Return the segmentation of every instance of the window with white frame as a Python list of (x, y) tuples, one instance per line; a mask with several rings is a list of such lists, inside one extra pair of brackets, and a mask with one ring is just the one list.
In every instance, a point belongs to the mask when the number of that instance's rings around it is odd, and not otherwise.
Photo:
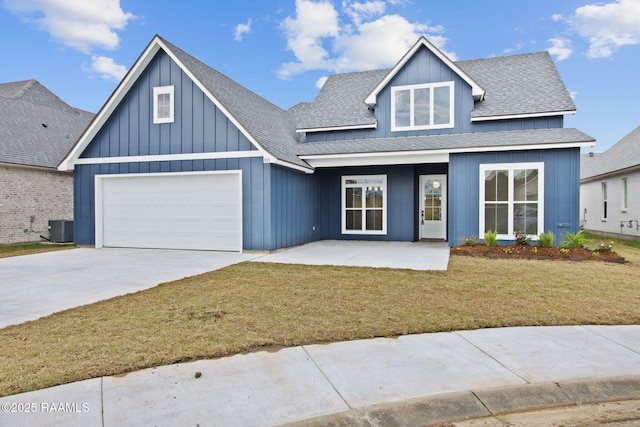
[(174, 123), (174, 86), (153, 87), (153, 124), (170, 123)]
[(454, 82), (443, 82), (427, 84), (391, 87), (391, 131), (417, 130), (450, 128), (454, 127)]
[(515, 163), (511, 164), (480, 164), (480, 238), (483, 238), (486, 231), (491, 230), (498, 233), (498, 238), (504, 240), (513, 240), (516, 232), (521, 231), (532, 237), (538, 235), (544, 231), (544, 163)]
[(622, 210), (623, 212), (627, 212), (628, 208), (628, 179), (626, 178), (622, 178)]
[(601, 188), (602, 206), (602, 219), (603, 221), (607, 219), (608, 215), (608, 195), (607, 182), (602, 182)]
[(342, 176), (342, 234), (386, 234), (387, 180), (387, 175), (366, 175), (362, 176)]

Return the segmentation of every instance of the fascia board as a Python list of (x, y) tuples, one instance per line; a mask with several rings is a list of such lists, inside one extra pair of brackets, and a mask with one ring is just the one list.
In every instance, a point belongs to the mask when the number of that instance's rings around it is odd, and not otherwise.
[(447, 163), (449, 155), (454, 154), (510, 151), (543, 150), (567, 148), (578, 148), (596, 145), (594, 140), (589, 142), (572, 142), (566, 143), (501, 146), (478, 147), (434, 150), (422, 150), (387, 152), (359, 153), (349, 153), (306, 155), (298, 156), (315, 168), (322, 167), (334, 167), (403, 164), (430, 163)]
[(424, 46), (428, 49), (442, 61), (467, 83), (472, 87), (472, 94), (475, 100), (482, 100), (486, 91), (481, 86), (459, 67), (446, 55), (424, 37), (423, 35), (413, 46), (387, 74), (383, 79), (365, 99), (364, 102), (370, 106), (375, 106), (377, 102), (377, 96), (387, 85), (406, 63), (412, 58), (419, 48)]
[(377, 122), (372, 124), (355, 125), (341, 126), (328, 127), (308, 128), (302, 128), (296, 129), (296, 133), (309, 133), (329, 131), (357, 130), (360, 129), (377, 129)]
[(138, 58), (103, 106), (76, 143), (67, 155), (58, 166), (58, 170), (63, 171), (70, 171), (74, 169), (74, 163), (113, 113), (117, 107), (160, 49), (159, 41), (161, 39), (156, 35)]
[(537, 113), (516, 114), (512, 115), (488, 116), (472, 117), (471, 120), (472, 122), (493, 121), (499, 120), (518, 119), (528, 118), (545, 117), (567, 115), (572, 115), (576, 114), (576, 110), (568, 110), (564, 111), (547, 112)]

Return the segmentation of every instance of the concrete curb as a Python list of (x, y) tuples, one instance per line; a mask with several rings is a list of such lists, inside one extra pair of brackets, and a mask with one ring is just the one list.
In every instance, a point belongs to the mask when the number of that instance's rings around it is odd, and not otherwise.
[(529, 384), (449, 393), (349, 410), (344, 412), (317, 417), (283, 425), (289, 427), (342, 426), (379, 426), (417, 427), (532, 410), (597, 403), (640, 399), (640, 376), (626, 376), (622, 377), (593, 378)]

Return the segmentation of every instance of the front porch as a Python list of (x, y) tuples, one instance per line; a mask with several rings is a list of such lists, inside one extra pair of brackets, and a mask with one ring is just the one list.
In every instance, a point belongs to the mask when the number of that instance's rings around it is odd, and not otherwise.
[(267, 262), (291, 264), (318, 265), (326, 265), (423, 270), (447, 270), (450, 250), (446, 242), (400, 242), (396, 241), (322, 240), (278, 251), (252, 260), (256, 262)]

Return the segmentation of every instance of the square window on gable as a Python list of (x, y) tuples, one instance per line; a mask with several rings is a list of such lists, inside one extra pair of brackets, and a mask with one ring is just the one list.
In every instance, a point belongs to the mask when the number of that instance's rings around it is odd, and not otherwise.
[(454, 82), (443, 82), (438, 83), (391, 87), (391, 131), (421, 130), (449, 128), (454, 127)]
[(153, 87), (153, 124), (170, 123), (174, 123), (174, 86)]

